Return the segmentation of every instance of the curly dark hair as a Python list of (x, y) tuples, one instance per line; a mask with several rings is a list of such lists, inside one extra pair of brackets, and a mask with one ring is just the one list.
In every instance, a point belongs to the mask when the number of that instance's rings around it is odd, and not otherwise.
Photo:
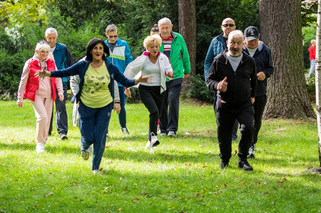
[(109, 49), (105, 42), (102, 39), (94, 38), (90, 40), (87, 45), (86, 52), (86, 60), (91, 61), (92, 61), (92, 56), (91, 52), (94, 47), (98, 44), (99, 44), (99, 43), (103, 45), (104, 51), (105, 54), (103, 54), (102, 59), (104, 60), (108, 57), (109, 57), (110, 53), (109, 55)]

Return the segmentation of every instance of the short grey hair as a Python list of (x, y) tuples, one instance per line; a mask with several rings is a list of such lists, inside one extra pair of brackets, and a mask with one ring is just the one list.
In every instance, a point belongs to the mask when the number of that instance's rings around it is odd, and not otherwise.
[(243, 40), (243, 32), (239, 30), (234, 30), (233, 32), (232, 30), (229, 34), (228, 39), (229, 43), (233, 38), (242, 38)]
[(170, 19), (166, 17), (163, 18), (158, 21), (158, 26), (160, 26), (161, 24), (170, 23), (168, 24), (172, 25), (172, 23)]
[(50, 34), (56, 33), (54, 34), (58, 35), (57, 30), (55, 28), (51, 27), (49, 28), (47, 28), (45, 32), (45, 35), (46, 37)]
[(106, 33), (108, 33), (112, 31), (117, 31), (118, 33), (118, 29), (116, 25), (115, 24), (111, 24), (107, 26), (106, 29)]
[(162, 43), (162, 41), (161, 37), (157, 34), (155, 34), (151, 36), (147, 36), (144, 40), (144, 46), (147, 50), (147, 47), (151, 45), (152, 44), (158, 44), (160, 47)]

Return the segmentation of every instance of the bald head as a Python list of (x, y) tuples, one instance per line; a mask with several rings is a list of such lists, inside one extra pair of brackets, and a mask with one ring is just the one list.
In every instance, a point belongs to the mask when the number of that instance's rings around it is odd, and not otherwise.
[(231, 18), (226, 18), (222, 21), (222, 25), (221, 28), (223, 32), (223, 37), (228, 38), (229, 33), (236, 29), (235, 21)]

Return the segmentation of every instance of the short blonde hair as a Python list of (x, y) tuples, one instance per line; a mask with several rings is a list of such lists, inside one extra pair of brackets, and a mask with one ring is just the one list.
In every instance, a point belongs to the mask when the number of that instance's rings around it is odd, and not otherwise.
[(147, 47), (153, 44), (158, 44), (160, 47), (162, 43), (162, 41), (161, 37), (157, 34), (153, 34), (155, 35), (148, 36), (144, 39), (144, 43), (143, 43), (145, 48), (147, 49)]
[(37, 51), (42, 51), (42, 50), (46, 51), (50, 51), (50, 47), (47, 41), (43, 40), (42, 40), (38, 42), (35, 49)]

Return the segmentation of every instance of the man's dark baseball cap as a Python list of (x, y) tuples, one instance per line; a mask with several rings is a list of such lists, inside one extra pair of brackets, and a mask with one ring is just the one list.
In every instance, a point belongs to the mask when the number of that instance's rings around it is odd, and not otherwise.
[(259, 39), (259, 32), (257, 28), (253, 26), (251, 26), (247, 27), (244, 31), (244, 35), (248, 41), (254, 40), (255, 39)]

